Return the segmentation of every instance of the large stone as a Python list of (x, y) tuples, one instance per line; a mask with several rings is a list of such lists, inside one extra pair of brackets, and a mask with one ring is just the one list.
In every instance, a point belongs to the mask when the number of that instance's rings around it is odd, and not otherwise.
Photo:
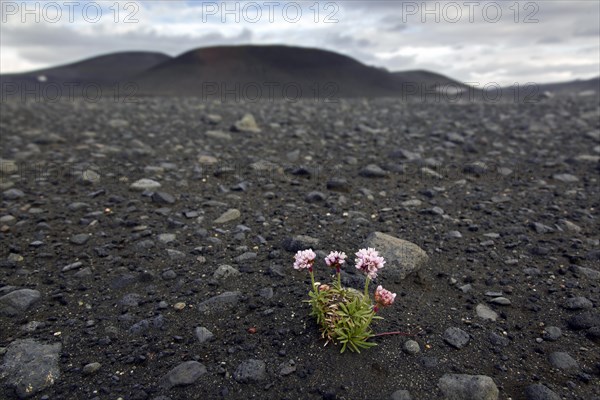
[(0, 378), (5, 378), (8, 386), (13, 388), (19, 398), (27, 398), (44, 389), (53, 385), (56, 380), (60, 378), (59, 357), (62, 347), (61, 343), (49, 344), (44, 344), (31, 339), (15, 340), (9, 345), (2, 365), (0, 368)]
[(541, 384), (533, 384), (528, 386), (525, 390), (525, 396), (527, 400), (561, 400), (561, 397), (553, 391), (547, 387)]
[(221, 224), (223, 224), (237, 219), (240, 218), (241, 214), (239, 210), (235, 209), (230, 209), (226, 211), (220, 216), (220, 217), (215, 220), (214, 219), (214, 223)]
[(376, 249), (385, 259), (386, 263), (384, 267), (381, 271), (381, 275), (385, 278), (397, 279), (401, 280), (413, 272), (419, 270), (428, 260), (428, 256), (425, 251), (415, 244), (411, 242), (401, 239), (379, 232), (373, 232), (367, 238), (362, 247), (371, 247)]
[(287, 251), (292, 252), (296, 252), (301, 250), (305, 250), (310, 248), (314, 249), (318, 248), (320, 241), (319, 239), (304, 235), (298, 235), (293, 237), (289, 237), (283, 240), (282, 247)]
[(240, 299), (241, 294), (238, 290), (233, 292), (225, 292), (217, 296), (215, 296), (204, 301), (198, 305), (198, 310), (201, 312), (222, 311), (227, 309), (232, 308), (237, 305)]
[(261, 381), (267, 378), (266, 371), (266, 365), (264, 361), (260, 360), (251, 359), (243, 362), (239, 365), (233, 375), (235, 380), (240, 383), (249, 383)]
[(459, 328), (454, 327), (450, 327), (444, 332), (443, 337), (444, 341), (448, 344), (458, 349), (460, 349), (467, 345), (470, 339), (469, 334), (463, 330)]
[(40, 299), (41, 295), (39, 291), (30, 289), (19, 289), (11, 292), (1, 297), (0, 298), (0, 314), (11, 316), (15, 316), (24, 312)]
[(130, 187), (132, 190), (141, 191), (149, 190), (153, 190), (157, 189), (161, 187), (161, 183), (150, 179), (144, 178), (136, 181), (131, 184)]
[(564, 352), (552, 352), (549, 357), (549, 361), (553, 367), (558, 369), (565, 370), (570, 370), (579, 368), (577, 361), (571, 357), (568, 353)]
[(256, 122), (252, 114), (247, 113), (238, 121), (231, 127), (232, 131), (240, 132), (253, 133), (260, 133), (261, 131)]
[(207, 372), (206, 366), (196, 361), (187, 361), (178, 365), (166, 374), (160, 381), (160, 386), (169, 389), (176, 386), (181, 386), (190, 385)]
[(492, 378), (482, 375), (450, 374), (445, 374), (439, 379), (438, 386), (444, 395), (446, 400), (497, 400), (499, 395), (499, 391)]

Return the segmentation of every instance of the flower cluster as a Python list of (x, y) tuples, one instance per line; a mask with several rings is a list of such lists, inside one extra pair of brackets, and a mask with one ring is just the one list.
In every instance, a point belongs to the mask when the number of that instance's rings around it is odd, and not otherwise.
[(312, 249), (298, 251), (295, 256), (294, 269), (300, 270), (308, 269), (311, 279), (310, 303), (312, 307), (312, 312), (321, 326), (322, 336), (332, 342), (338, 341), (343, 344), (342, 352), (348, 347), (353, 351), (374, 346), (368, 339), (377, 335), (373, 334), (370, 328), (371, 322), (375, 319), (382, 319), (376, 315), (380, 308), (387, 307), (393, 304), (396, 295), (380, 285), (375, 289), (373, 304), (368, 291), (369, 281), (377, 278), (379, 270), (384, 267), (385, 261), (374, 248), (360, 249), (356, 254), (355, 267), (366, 275), (364, 293), (352, 289), (341, 287), (341, 268), (346, 262), (347, 255), (343, 252), (331, 251), (324, 259), (326, 266), (336, 268), (337, 282), (332, 285), (323, 284), (315, 282), (313, 270), (316, 255)]
[(316, 255), (312, 249), (307, 249), (309, 250), (298, 251), (295, 256), (294, 269), (298, 270), (307, 269), (312, 272), (313, 265), (316, 257)]
[(372, 248), (366, 249), (361, 249), (356, 253), (356, 257), (355, 261), (356, 265), (356, 268), (360, 270), (368, 276), (372, 280), (376, 279), (379, 270), (384, 267), (385, 261), (383, 257), (379, 256), (379, 254), (376, 250)]

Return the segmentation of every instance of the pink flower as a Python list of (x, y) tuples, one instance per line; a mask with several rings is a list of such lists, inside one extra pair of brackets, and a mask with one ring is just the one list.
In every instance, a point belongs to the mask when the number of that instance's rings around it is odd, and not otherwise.
[(330, 267), (336, 267), (338, 274), (342, 264), (346, 263), (345, 262), (346, 257), (347, 258), (346, 254), (343, 252), (332, 251), (325, 259), (325, 263)]
[(355, 254), (357, 257), (355, 260), (356, 268), (360, 270), (366, 274), (369, 278), (373, 280), (377, 277), (378, 270), (384, 267), (385, 261), (383, 257), (379, 256), (379, 254), (376, 250), (372, 248), (366, 249), (361, 249)]
[(389, 306), (393, 304), (396, 296), (396, 294), (389, 291), (385, 289), (380, 285), (376, 288), (375, 293), (375, 300), (377, 304), (383, 307), (385, 307)]
[(312, 272), (313, 265), (316, 257), (316, 255), (312, 249), (305, 250), (299, 251), (294, 255), (295, 261), (293, 267), (298, 270), (307, 269)]

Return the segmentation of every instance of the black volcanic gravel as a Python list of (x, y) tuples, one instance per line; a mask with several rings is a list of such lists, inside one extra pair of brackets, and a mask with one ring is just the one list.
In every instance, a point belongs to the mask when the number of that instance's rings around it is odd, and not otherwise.
[[(144, 98), (135, 103), (74, 101), (49, 103), (2, 102), (1, 110), (0, 301), (0, 398), (69, 399), (333, 399), (442, 398), (442, 390), (474, 396), (499, 391), (499, 399), (597, 399), (600, 395), (600, 221), (600, 110), (597, 98), (556, 98), (529, 104), (497, 103), (480, 104), (406, 103), (391, 99), (341, 101), (335, 104), (306, 102), (219, 103), (188, 99)], [(378, 282), (399, 295), (394, 306), (384, 310), (375, 330), (414, 333), (414, 337), (395, 335), (375, 338), (378, 345), (359, 354), (339, 352), (339, 347), (324, 344), (306, 305), (309, 276), (292, 269), (293, 251), (308, 244), (321, 253), (336, 249), (353, 255), (376, 230), (415, 243), (430, 255), (427, 264), (404, 280)], [(230, 128), (249, 112), (261, 131), (237, 132)], [(361, 277), (348, 267), (343, 276), (347, 284), (361, 286)], [(316, 269), (317, 280), (328, 281), (330, 272), (320, 260)], [(18, 385), (23, 374), (35, 374), (35, 387)], [(25, 349), (30, 357), (26, 364), (15, 362)], [(477, 385), (455, 388), (470, 380)]]

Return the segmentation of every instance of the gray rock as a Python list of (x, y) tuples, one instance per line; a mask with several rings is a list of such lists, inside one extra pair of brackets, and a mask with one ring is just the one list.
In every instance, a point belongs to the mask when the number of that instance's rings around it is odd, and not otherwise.
[(61, 343), (49, 344), (44, 344), (31, 339), (24, 339), (22, 340), (16, 340), (8, 346), (0, 371), (0, 378), (6, 378), (6, 384), (14, 389), (19, 398), (27, 398), (42, 390), (51, 386), (60, 378), (59, 358), (62, 347)]
[(600, 280), (600, 271), (590, 268), (585, 267), (575, 266), (575, 271), (579, 274), (586, 276), (588, 279), (595, 280)]
[(266, 370), (266, 366), (265, 362), (261, 360), (249, 359), (239, 364), (233, 375), (235, 380), (240, 383), (249, 383), (261, 381), (267, 378)]
[(408, 390), (396, 390), (391, 396), (390, 400), (413, 400), (413, 398)]
[(168, 193), (160, 191), (159, 191), (152, 193), (152, 201), (159, 204), (174, 204), (176, 200), (175, 197)]
[(568, 320), (568, 324), (571, 329), (577, 330), (588, 329), (592, 327), (596, 327), (600, 326), (600, 312), (586, 311), (572, 317)]
[(187, 361), (178, 365), (161, 378), (159, 385), (164, 388), (169, 389), (176, 386), (183, 386), (192, 384), (208, 371), (203, 364), (196, 361)]
[(30, 289), (19, 289), (11, 292), (1, 297), (0, 298), (0, 314), (11, 316), (16, 316), (26, 311), (42, 297), (39, 291)]
[(161, 187), (161, 183), (150, 179), (144, 178), (136, 181), (129, 186), (133, 190), (138, 191), (153, 190), (157, 189)]
[(313, 191), (309, 193), (305, 196), (305, 201), (309, 203), (313, 203), (325, 201), (327, 197), (324, 193), (317, 191)]
[(380, 178), (387, 177), (388, 173), (382, 169), (382, 168), (377, 165), (373, 164), (370, 164), (360, 170), (359, 175), (364, 177), (371, 178)]
[(294, 360), (290, 360), (279, 365), (279, 374), (282, 376), (286, 376), (291, 374), (295, 372), (297, 368), (295, 364)]
[(186, 254), (183, 252), (178, 250), (172, 249), (167, 249), (166, 251), (169, 258), (169, 259), (174, 260), (182, 259), (185, 258)]
[(219, 280), (237, 276), (241, 273), (235, 268), (231, 266), (227, 265), (220, 265), (215, 271), (213, 274), (213, 278)]
[(219, 224), (223, 224), (237, 219), (240, 218), (241, 214), (240, 210), (234, 209), (230, 209), (226, 211), (220, 216), (220, 217), (215, 220), (214, 219), (214, 223)]
[(570, 356), (567, 352), (554, 352), (549, 355), (549, 360), (552, 366), (558, 369), (565, 370), (570, 370), (579, 368), (577, 361)]
[(237, 305), (241, 297), (241, 294), (238, 290), (233, 292), (225, 292), (217, 296), (215, 296), (204, 301), (198, 305), (198, 310), (201, 312), (216, 312), (221, 311), (232, 308)]
[(403, 350), (408, 354), (414, 355), (420, 352), (420, 348), (419, 343), (413, 340), (409, 340), (404, 343)]
[(541, 384), (534, 384), (528, 386), (525, 390), (525, 396), (527, 400), (561, 400), (561, 397), (553, 391), (547, 387)]
[(295, 252), (311, 248), (314, 249), (318, 248), (320, 242), (319, 239), (304, 235), (296, 235), (298, 236), (291, 237), (284, 239), (282, 243), (282, 247), (287, 251), (291, 252)]
[(171, 233), (166, 233), (162, 234), (159, 234), (158, 237), (158, 241), (164, 244), (167, 244), (175, 241), (176, 239), (176, 235)]
[(252, 114), (247, 113), (238, 121), (232, 126), (231, 130), (236, 132), (255, 133), (260, 133), (261, 131), (256, 122)]
[(467, 345), (470, 339), (470, 337), (468, 333), (456, 327), (450, 327), (444, 332), (443, 337), (444, 341), (448, 344), (458, 349), (460, 349)]
[(83, 374), (88, 375), (90, 375), (96, 372), (101, 368), (101, 364), (97, 362), (93, 362), (95, 363), (90, 363), (84, 366), (82, 370)]
[(195, 330), (195, 335), (198, 340), (199, 343), (205, 343), (205, 342), (214, 340), (214, 335), (211, 331), (204, 327), (197, 327)]
[(347, 180), (343, 178), (333, 178), (329, 180), (328, 180), (326, 184), (327, 189), (331, 191), (342, 192), (346, 193), (351, 191), (351, 186)]
[(555, 341), (559, 339), (562, 335), (562, 331), (559, 327), (549, 326), (544, 329), (543, 335), (543, 339), (549, 341)]
[(497, 297), (490, 300), (488, 301), (491, 303), (497, 304), (500, 305), (511, 305), (511, 301), (508, 299), (504, 297)]
[(476, 312), (478, 317), (487, 320), (496, 321), (498, 317), (498, 314), (487, 306), (483, 304), (478, 304), (476, 307)]
[(556, 180), (560, 181), (564, 183), (572, 183), (577, 182), (580, 180), (576, 176), (571, 174), (565, 173), (561, 174), (555, 174), (551, 177)]
[(506, 337), (497, 334), (493, 332), (489, 334), (489, 340), (491, 344), (497, 347), (505, 347), (509, 345), (510, 344), (510, 340)]
[(83, 233), (81, 234), (77, 234), (70, 237), (70, 242), (77, 245), (81, 245), (85, 244), (89, 240), (90, 236), (91, 235)]
[(438, 380), (438, 386), (444, 395), (446, 400), (497, 400), (499, 395), (499, 391), (492, 378), (482, 375), (450, 374), (445, 374)]
[(574, 298), (569, 298), (565, 301), (564, 306), (565, 308), (569, 310), (573, 310), (590, 309), (593, 307), (593, 303), (588, 299), (584, 297), (572, 297)]
[(427, 262), (429, 258), (425, 251), (415, 244), (380, 232), (372, 232), (363, 243), (363, 247), (371, 247), (376, 249), (385, 259), (386, 263), (381, 272), (382, 276), (388, 278), (401, 280), (413, 272), (417, 271)]
[(11, 189), (5, 190), (3, 193), (3, 198), (7, 200), (16, 200), (21, 198), (24, 197), (24, 192), (18, 189), (12, 188)]

